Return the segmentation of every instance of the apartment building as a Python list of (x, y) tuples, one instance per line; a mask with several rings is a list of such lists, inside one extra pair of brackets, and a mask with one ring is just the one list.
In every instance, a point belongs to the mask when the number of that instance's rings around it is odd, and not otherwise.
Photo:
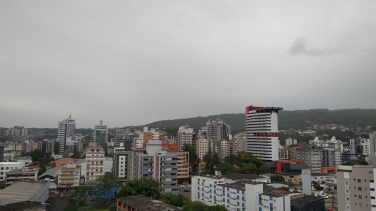
[(23, 168), (19, 169), (14, 169), (6, 173), (6, 185), (8, 186), (16, 182), (25, 181), (29, 181), (29, 180), (33, 181), (37, 180), (37, 176), (39, 169), (37, 168)]
[(119, 180), (120, 182), (124, 182), (130, 179), (131, 177), (131, 167), (132, 169), (131, 161), (131, 157), (132, 153), (130, 150), (128, 151), (127, 152), (125, 148), (114, 148), (114, 158), (113, 163), (112, 172), (115, 178)]
[(268, 178), (263, 178), (258, 176), (249, 174), (245, 175), (237, 174), (230, 174), (225, 176), (218, 175), (192, 176), (191, 201), (199, 201), (211, 206), (216, 205), (220, 205), (226, 207), (226, 209), (231, 211), (242, 210), (290, 210), (290, 196), (287, 191), (282, 191), (266, 184)]
[(278, 134), (278, 111), (284, 109), (277, 107), (263, 107), (247, 106), (246, 109), (246, 121), (247, 143), (247, 152), (249, 152), (254, 156), (262, 160), (267, 161), (275, 161), (279, 159), (278, 150), (279, 145)]
[(102, 147), (98, 147), (96, 142), (90, 142), (88, 147), (86, 151), (86, 183), (89, 184), (94, 184), (98, 178), (104, 174), (104, 159), (105, 159), (104, 155), (104, 151)]
[(0, 165), (0, 181), (4, 181), (6, 178), (6, 173), (11, 171), (15, 169), (22, 169), (25, 165), (25, 163), (23, 162), (1, 162)]
[(106, 147), (108, 140), (108, 130), (107, 125), (103, 125), (103, 121), (101, 119), (99, 125), (95, 125), (93, 135), (93, 141), (97, 143), (97, 145), (104, 148), (105, 147)]
[(344, 166), (340, 165), (338, 168), (336, 175), (337, 175), (337, 190), (338, 210), (341, 211), (370, 211), (376, 210), (376, 192), (375, 177), (376, 169), (372, 166)]
[(168, 152), (168, 154), (175, 155), (178, 157), (178, 163), (177, 165), (178, 169), (177, 178), (180, 182), (180, 180), (184, 181), (188, 179), (189, 179), (189, 153), (187, 152)]
[(209, 140), (207, 139), (198, 139), (196, 142), (196, 152), (198, 157), (202, 160), (204, 156), (209, 150)]
[(206, 122), (207, 134), (207, 139), (211, 141), (221, 141), (229, 137), (230, 134), (231, 136), (231, 126), (226, 123), (222, 120), (218, 118), (213, 117)]
[(177, 176), (178, 172), (178, 155), (169, 154), (165, 151), (163, 151), (161, 146), (162, 140), (149, 140), (146, 146), (146, 154), (138, 154), (138, 165), (139, 167), (138, 178), (147, 177), (155, 179), (157, 181), (161, 182), (161, 187), (164, 193), (171, 193), (175, 195), (178, 194), (177, 184), (178, 184)]
[(75, 164), (77, 163), (69, 163), (64, 165), (63, 165), (59, 171), (58, 176), (58, 188), (75, 188), (79, 187), (80, 180), (81, 176), (81, 166), (77, 165)]
[(188, 126), (181, 126), (180, 128), (179, 126), (179, 131), (178, 131), (176, 140), (178, 151), (182, 151), (184, 144), (188, 144), (192, 145), (192, 143), (194, 132), (193, 128), (192, 128)]
[(246, 139), (233, 139), (236, 141), (237, 145), (237, 150), (238, 152), (245, 151), (246, 151), (247, 141)]
[(296, 150), (296, 160), (303, 161), (304, 161), (308, 168), (310, 168), (311, 172), (314, 173), (321, 173), (322, 161), (323, 158), (322, 149), (316, 146), (313, 146), (305, 145)]
[(12, 128), (8, 128), (7, 133), (6, 135), (9, 136), (16, 136), (23, 137), (28, 136), (28, 129), (23, 126), (15, 126)]

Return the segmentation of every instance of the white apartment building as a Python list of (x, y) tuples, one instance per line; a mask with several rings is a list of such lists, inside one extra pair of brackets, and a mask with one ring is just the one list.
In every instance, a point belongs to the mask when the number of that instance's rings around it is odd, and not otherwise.
[(370, 153), (370, 143), (369, 139), (362, 139), (361, 138), (360, 143), (362, 150), (363, 153), (361, 154), (365, 155), (369, 155)]
[(278, 152), (279, 154), (278, 123), (278, 111), (284, 109), (277, 107), (263, 107), (247, 106), (246, 109), (246, 121), (247, 143), (247, 152), (249, 152), (254, 156), (262, 160), (267, 161), (277, 161), (279, 158)]
[(225, 159), (226, 156), (227, 158), (228, 154), (228, 141), (226, 140), (222, 140), (221, 143), (221, 152), (219, 154), (221, 159)]
[(333, 148), (340, 151), (340, 153), (343, 153), (343, 145), (342, 141), (338, 140), (333, 136), (331, 139), (326, 141), (321, 140), (317, 137), (316, 136), (314, 140), (310, 140), (309, 143), (310, 145), (314, 145), (321, 148)]
[(198, 157), (202, 160), (204, 156), (209, 150), (209, 143), (208, 139), (198, 139), (196, 142), (196, 152)]
[(177, 137), (176, 141), (177, 145), (177, 149), (178, 151), (182, 151), (184, 144), (188, 144), (192, 145), (192, 141), (194, 132), (193, 128), (192, 128), (188, 126), (183, 126), (179, 127), (179, 130), (177, 134)]
[(60, 145), (59, 152), (59, 154), (63, 154), (64, 150), (65, 151), (67, 144), (67, 140), (70, 139), (74, 139), (75, 137), (75, 120), (71, 118), (71, 114), (69, 117), (69, 118), (62, 120), (64, 121), (59, 121), (58, 126), (58, 141)]
[(86, 183), (88, 184), (92, 184), (96, 182), (96, 181), (99, 177), (104, 175), (104, 162), (105, 158), (104, 155), (104, 151), (102, 147), (98, 147), (96, 142), (90, 142), (88, 147), (86, 151)]
[(207, 139), (211, 141), (221, 141), (225, 139), (231, 135), (231, 126), (222, 120), (218, 118), (213, 117), (206, 123), (207, 133)]
[(266, 183), (268, 178), (262, 178), (255, 175), (247, 174), (248, 175), (234, 174), (230, 174), (225, 176), (215, 175), (196, 176), (192, 177), (191, 197), (192, 201), (199, 201), (211, 206), (216, 205), (220, 205), (231, 211), (246, 210), (264, 210), (287, 211), (291, 210), (290, 205), (290, 195), (284, 192), (277, 191)]
[(0, 181), (4, 181), (6, 178), (6, 173), (11, 171), (15, 169), (22, 169), (25, 165), (25, 163), (23, 162), (0, 162)]

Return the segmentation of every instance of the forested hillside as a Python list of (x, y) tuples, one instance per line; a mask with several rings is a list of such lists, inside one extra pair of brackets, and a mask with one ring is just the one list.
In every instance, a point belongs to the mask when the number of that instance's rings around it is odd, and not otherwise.
[[(296, 129), (303, 129), (312, 125), (312, 123), (320, 125), (329, 124), (341, 124), (345, 126), (372, 126), (376, 129), (376, 109), (347, 109), (339, 110), (317, 109), (310, 109), (310, 110), (280, 111), (279, 114), (279, 130)], [(159, 121), (148, 124), (149, 127), (166, 128), (170, 127), (175, 128), (184, 125), (188, 125), (196, 129), (198, 129), (205, 126), (208, 119), (214, 116), (223, 120), (227, 123), (231, 125), (233, 134), (245, 130), (245, 114), (241, 113), (237, 114), (226, 114), (214, 115), (203, 117), (197, 117), (184, 119), (166, 120)]]

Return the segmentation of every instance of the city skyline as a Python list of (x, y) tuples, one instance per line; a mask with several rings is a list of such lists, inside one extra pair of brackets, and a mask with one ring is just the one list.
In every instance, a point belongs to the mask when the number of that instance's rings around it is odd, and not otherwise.
[(101, 119), (111, 127), (146, 124), (155, 121), (227, 113), (243, 113), (245, 105), (278, 105), (288, 110), (323, 108), (333, 109), (375, 107), (374, 87), (376, 46), (374, 42), (376, 17), (372, 9), (376, 6), (374, 1), (359, 2), (325, 1), (303, 2), (290, 1), (276, 2), (240, 2), (218, 1), (159, 2), (153, 1), (144, 2), (112, 1), (107, 2), (91, 1), (70, 2), (37, 0), (37, 2), (4, 1), (0, 3), (1, 22), (0, 61), (2, 65), (0, 81), (0, 126), (5, 127), (24, 124), (28, 127), (55, 127), (56, 122), (71, 114), (77, 121), (77, 126), (81, 128), (93, 127)]

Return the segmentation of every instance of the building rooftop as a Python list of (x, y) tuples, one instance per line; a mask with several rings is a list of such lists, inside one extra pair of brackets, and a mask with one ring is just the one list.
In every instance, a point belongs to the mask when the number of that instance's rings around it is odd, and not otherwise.
[(56, 167), (52, 168), (48, 170), (38, 177), (39, 178), (40, 178), (47, 175), (52, 177), (56, 177), (57, 176), (60, 169), (59, 167)]
[(16, 182), (11, 185), (0, 191), (0, 205), (8, 204), (25, 201), (31, 201), (34, 197), (47, 183), (45, 182)]
[(257, 175), (251, 174), (246, 174), (233, 173), (229, 174), (218, 176), (210, 174), (200, 175), (200, 177), (204, 177), (214, 179), (220, 179), (225, 178), (233, 180), (240, 180), (251, 179), (255, 179), (264, 178)]
[(306, 203), (319, 200), (324, 200), (324, 199), (319, 197), (311, 196), (305, 195), (307, 196), (305, 196), (301, 198), (292, 199), (291, 202), (291, 206), (296, 206)]
[(326, 173), (311, 173), (311, 176), (329, 176), (332, 174)]
[(37, 168), (30, 168), (32, 169), (26, 168), (22, 168), (24, 169), (15, 169), (8, 172), (5, 174), (21, 174), (29, 172), (30, 173), (34, 173), (38, 172), (39, 169)]
[(39, 202), (24, 201), (22, 202), (18, 202), (4, 205), (0, 206), (0, 211), (17, 211), (21, 210), (28, 209), (35, 207), (44, 206), (46, 206)]
[(182, 209), (178, 209), (180, 208), (165, 203), (157, 200), (154, 200), (148, 197), (139, 195), (141, 196), (137, 196), (123, 197), (117, 200), (140, 211), (179, 211)]
[(56, 161), (63, 161), (70, 160), (74, 160), (74, 158), (61, 158)]

